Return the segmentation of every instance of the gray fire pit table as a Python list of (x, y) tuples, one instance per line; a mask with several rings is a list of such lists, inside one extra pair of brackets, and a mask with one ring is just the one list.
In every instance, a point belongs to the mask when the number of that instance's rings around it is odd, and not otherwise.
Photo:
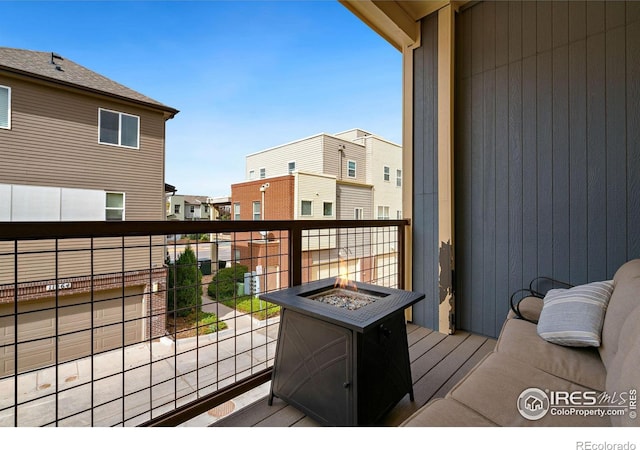
[(334, 279), (327, 279), (260, 295), (261, 299), (281, 305), (281, 318), (269, 399), (270, 406), (275, 396), (294, 406), (323, 425), (336, 426), (374, 425), (407, 394), (413, 399), (413, 393), (404, 310), (424, 298), (424, 294), (357, 282), (358, 293), (370, 295), (374, 301), (357, 309), (351, 310), (315, 300), (311, 298), (334, 288)]

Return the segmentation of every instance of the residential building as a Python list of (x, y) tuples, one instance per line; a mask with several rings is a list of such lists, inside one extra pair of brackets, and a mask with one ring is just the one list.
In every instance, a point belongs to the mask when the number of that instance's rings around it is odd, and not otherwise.
[[(259, 180), (287, 174), (296, 171), (334, 176), (338, 185), (336, 203), (336, 219), (352, 219), (399, 218), (402, 214), (402, 147), (376, 135), (360, 129), (353, 129), (333, 135), (322, 133), (254, 153), (246, 157), (246, 180)], [(362, 197), (369, 197), (368, 201)], [(354, 198), (358, 199), (354, 205)]]
[[(165, 188), (164, 179), (165, 122), (175, 116), (178, 111), (54, 53), (0, 47), (0, 146), (3, 156), (0, 174), (0, 222), (165, 220)], [(95, 252), (83, 240), (61, 240), (55, 243), (19, 242), (21, 267), (15, 274), (10, 257), (0, 258), (0, 343), (13, 342), (14, 330), (11, 315), (15, 309), (27, 311), (37, 306), (38, 313), (22, 315), (19, 320), (29, 325), (20, 328), (35, 338), (52, 337), (23, 345), (19, 351), (19, 371), (79, 357), (92, 351), (101, 351), (164, 334), (164, 323), (166, 272), (161, 240), (154, 241), (154, 251), (129, 247), (125, 263), (120, 249), (121, 241), (116, 238), (95, 242)], [(121, 315), (124, 301), (126, 326), (99, 327), (92, 340), (90, 332), (73, 333), (89, 321), (99, 326)], [(15, 371), (13, 348), (5, 346), (0, 355), (0, 375)], [(0, 243), (0, 253), (10, 255), (13, 243)], [(57, 317), (46, 307), (62, 306)], [(137, 237), (124, 244), (134, 247)], [(56, 339), (56, 331), (65, 333)]]
[[(394, 219), (402, 217), (402, 147), (358, 128), (335, 135), (322, 133), (246, 156), (246, 181), (232, 185), (232, 216), (234, 220), (329, 220)], [(381, 280), (390, 266), (396, 250), (377, 245), (376, 233), (360, 237), (344, 232), (305, 237), (303, 241), (304, 275), (304, 281), (337, 276), (341, 268), (330, 264), (342, 250), (347, 273), (354, 279), (361, 281)], [(233, 250), (235, 259), (251, 263), (253, 270), (261, 271), (262, 253), (270, 253), (268, 241), (263, 243), (258, 235), (254, 240), (236, 243)], [(259, 251), (258, 241), (262, 242), (263, 252)], [(392, 284), (397, 280), (387, 280)], [(274, 248), (278, 243), (272, 242)]]
[(174, 192), (166, 196), (166, 216), (168, 220), (222, 220), (229, 217), (230, 205), (230, 197), (216, 197), (189, 195), (179, 195)]
[(213, 207), (209, 197), (205, 196), (185, 195), (176, 195), (167, 196), (167, 219), (172, 220), (216, 220), (216, 212)]

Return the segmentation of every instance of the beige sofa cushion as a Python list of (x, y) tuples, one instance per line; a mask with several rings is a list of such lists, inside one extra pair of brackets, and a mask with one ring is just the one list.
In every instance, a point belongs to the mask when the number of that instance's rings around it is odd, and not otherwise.
[(454, 387), (447, 396), (459, 402), (500, 426), (561, 426), (565, 427), (584, 426), (610, 426), (611, 422), (608, 417), (568, 415), (564, 416), (553, 415), (549, 412), (539, 420), (532, 421), (525, 418), (520, 414), (517, 408), (518, 399), (525, 390), (532, 388), (547, 389), (553, 391), (585, 391), (584, 387), (552, 375), (500, 352), (495, 352), (490, 354), (473, 370)]
[(619, 268), (614, 277), (615, 286), (606, 313), (602, 331), (602, 342), (599, 350), (605, 366), (608, 368), (618, 351), (618, 342), (621, 330), (630, 313), (640, 304), (640, 258), (626, 263)]
[(401, 426), (414, 427), (482, 427), (495, 426), (497, 425), (453, 399), (439, 399), (433, 400), (409, 417)]
[[(634, 389), (637, 401), (640, 388), (640, 305), (634, 309), (634, 310), (628, 317), (620, 333), (618, 351), (611, 363), (608, 371), (606, 383), (606, 391), (609, 395), (625, 393), (629, 394)], [(611, 421), (613, 426), (640, 426), (640, 417), (632, 418), (628, 413), (622, 416), (612, 416)], [(640, 405), (636, 403), (635, 415), (640, 415)]]
[(508, 319), (504, 325), (497, 343), (495, 350), (551, 374), (585, 387), (600, 391), (605, 389), (606, 372), (597, 349), (592, 347), (582, 347), (574, 348), (562, 346), (547, 342), (538, 335), (535, 324), (517, 319)]

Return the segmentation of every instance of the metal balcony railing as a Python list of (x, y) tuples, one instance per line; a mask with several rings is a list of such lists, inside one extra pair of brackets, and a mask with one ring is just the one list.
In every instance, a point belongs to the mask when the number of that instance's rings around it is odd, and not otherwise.
[(0, 223), (0, 426), (174, 426), (207, 413), (270, 380), (280, 315), (277, 306), (260, 300), (259, 293), (339, 275), (360, 281), (402, 288), (404, 276), (403, 252), (406, 221), (320, 221), (112, 222)]

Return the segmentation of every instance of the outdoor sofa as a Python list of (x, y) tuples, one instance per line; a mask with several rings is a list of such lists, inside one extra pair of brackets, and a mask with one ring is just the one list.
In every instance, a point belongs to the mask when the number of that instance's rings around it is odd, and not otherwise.
[[(464, 427), (469, 426), (569, 426), (640, 426), (636, 393), (640, 386), (640, 258), (626, 263), (619, 268), (609, 286), (595, 283), (586, 285), (551, 290), (543, 295), (527, 295), (518, 303), (514, 303), (501, 331), (495, 349), (480, 362), (443, 398), (433, 400), (421, 408), (405, 421), (402, 426)], [(579, 294), (590, 289), (603, 289), (602, 301)], [(577, 325), (581, 321), (591, 321), (594, 330), (586, 330)], [(605, 313), (598, 324), (598, 308)]]

